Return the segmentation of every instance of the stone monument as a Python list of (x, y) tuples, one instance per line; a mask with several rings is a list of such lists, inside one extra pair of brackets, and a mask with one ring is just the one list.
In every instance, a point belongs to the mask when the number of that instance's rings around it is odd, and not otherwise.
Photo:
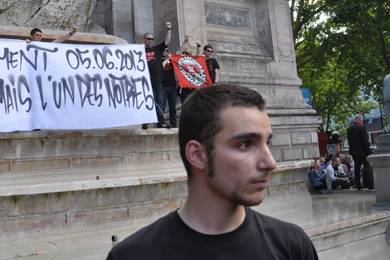
[[(315, 111), (305, 103), (299, 88), (301, 82), (297, 74), (288, 0), (257, 0), (229, 1), (213, 0), (207, 1), (173, 0), (150, 0), (146, 1), (132, 1), (139, 4), (139, 12), (134, 14), (134, 21), (139, 21), (138, 17), (146, 17), (146, 10), (153, 14), (154, 33), (157, 40), (161, 41), (164, 36), (163, 26), (166, 20), (170, 20), (173, 24), (172, 41), (170, 48), (174, 51), (178, 49), (186, 34), (190, 34), (192, 47), (195, 51), (195, 41), (199, 39), (202, 45), (209, 44), (213, 46), (214, 54), (220, 65), (220, 82), (225, 83), (233, 83), (242, 85), (255, 89), (261, 93), (267, 101), (267, 111), (270, 116), (274, 132), (271, 148), (276, 161), (296, 161), (318, 157), (319, 153), (318, 140), (316, 130), (321, 122)], [(134, 39), (139, 40), (145, 31), (153, 30), (134, 26)], [(118, 19), (114, 24), (121, 25)], [(122, 1), (116, 1), (117, 5)]]
[(387, 126), (382, 130), (382, 135), (378, 136), (376, 140), (377, 144), (377, 149), (375, 150), (375, 154), (369, 157), (369, 161), (374, 169), (374, 175), (376, 200), (377, 204), (375, 204), (374, 208), (381, 209), (390, 209), (390, 192), (389, 188), (390, 180), (390, 118), (390, 75), (387, 75), (384, 81), (384, 92), (383, 90), (384, 100), (385, 112), (387, 120)]
[(79, 27), (79, 32), (107, 33), (124, 39), (131, 43), (140, 43), (144, 32), (153, 32), (157, 42), (162, 41), (165, 35), (164, 27), (165, 21), (171, 21), (173, 26), (170, 50), (174, 51), (178, 49), (186, 33), (191, 37), (190, 46), (195, 50), (195, 41), (199, 39), (202, 45), (211, 44), (221, 67), (220, 74), (221, 82), (240, 84), (257, 90), (265, 97), (274, 132), (272, 151), (277, 162), (310, 159), (319, 156), (318, 141), (316, 130), (322, 120), (311, 107), (306, 104), (299, 89), (301, 82), (297, 75), (288, 0), (253, 0), (231, 1), (211, 0), (207, 1), (177, 0), (129, 0), (105, 1), (101, 0), (83, 1), (70, 0), (64, 1), (31, 1), (25, 0), (17, 1), (5, 0), (0, 3), (0, 26), (35, 27), (43, 28), (44, 34), (47, 29), (68, 30), (74, 25)]
[[(168, 50), (175, 52), (183, 42), (185, 34), (190, 34), (190, 47), (195, 50), (195, 41), (200, 40), (202, 46), (211, 44), (220, 65), (220, 83), (231, 83), (246, 86), (260, 92), (266, 100), (273, 131), (271, 150), (279, 166), (272, 174), (265, 193), (266, 198), (259, 208), (265, 214), (311, 207), (312, 201), (306, 187), (307, 173), (313, 158), (319, 156), (317, 132), (321, 119), (311, 107), (306, 104), (299, 89), (301, 82), (297, 75), (288, 0), (114, 0), (71, 0), (55, 1), (5, 0), (0, 2), (0, 37), (25, 39), (32, 28), (37, 27), (43, 30), (43, 40), (48, 41), (69, 30), (73, 26), (79, 26), (79, 32), (72, 38), (73, 42), (91, 43), (95, 40), (84, 40), (98, 33), (104, 36), (102, 40), (95, 43), (118, 43), (117, 39), (109, 40), (104, 37), (115, 36), (130, 43), (140, 43), (144, 32), (153, 33), (157, 43), (164, 40), (166, 20), (172, 23), (172, 40)], [(138, 128), (102, 129), (79, 131), (46, 131), (11, 133), (0, 133), (0, 205), (7, 210), (0, 214), (0, 239), (0, 251), (6, 251), (11, 256), (40, 246), (50, 254), (55, 255), (51, 245), (56, 244), (60, 250), (75, 248), (88, 242), (94, 249), (90, 259), (100, 259), (111, 244), (111, 235), (115, 234), (122, 238), (127, 234), (180, 206), (186, 195), (186, 174), (180, 159), (177, 141), (177, 129), (149, 129), (145, 131)], [(24, 179), (35, 177), (32, 182), (26, 184)]]

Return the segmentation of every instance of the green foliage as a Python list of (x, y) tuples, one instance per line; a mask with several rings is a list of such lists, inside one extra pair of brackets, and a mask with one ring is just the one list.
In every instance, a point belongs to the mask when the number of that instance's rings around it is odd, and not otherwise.
[[(365, 114), (376, 105), (368, 100), (370, 96), (382, 105), (383, 81), (386, 75), (390, 73), (390, 63), (387, 57), (388, 51), (387, 45), (390, 39), (390, 7), (390, 0), (375, 1), (359, 0), (297, 0), (290, 1), (298, 74), (303, 82), (302, 87), (311, 89), (313, 107), (323, 119), (323, 123), (318, 130), (322, 132), (335, 129), (343, 136), (349, 124), (348, 119), (357, 113)], [(362, 98), (362, 90), (365, 98)]]

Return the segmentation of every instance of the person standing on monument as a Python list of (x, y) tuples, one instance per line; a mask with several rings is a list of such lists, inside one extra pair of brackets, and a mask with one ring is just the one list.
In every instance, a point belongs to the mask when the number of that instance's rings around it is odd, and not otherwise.
[[(177, 86), (174, 69), (171, 60), (172, 55), (168, 53), (168, 48), (166, 48), (162, 56), (163, 60), (164, 80), (162, 83), (163, 87), (163, 111), (165, 111), (165, 106), (168, 99), (168, 101), (170, 125), (175, 128), (177, 127), (177, 115), (176, 111), (177, 97)], [(189, 40), (190, 36), (185, 34), (185, 39), (183, 43), (180, 47), (176, 54), (185, 56), (192, 55), (191, 50), (187, 47)], [(189, 94), (186, 95), (188, 88), (184, 89), (180, 89), (182, 94), (180, 96), (183, 104), (183, 96), (188, 96)], [(196, 52), (200, 54), (199, 46)]]
[(177, 97), (177, 85), (173, 65), (171, 61), (171, 54), (168, 53), (168, 48), (166, 48), (163, 53), (162, 58), (163, 56), (163, 67), (165, 79), (162, 83), (163, 89), (163, 106), (162, 110), (165, 111), (165, 107), (168, 100), (169, 116), (170, 124), (173, 128), (177, 128), (177, 115), (176, 111)]
[(286, 259), (315, 260), (319, 258), (310, 239), (300, 227), (262, 214), (249, 208), (262, 203), (263, 193), (270, 178), (270, 172), (276, 168), (276, 163), (269, 148), (269, 143), (272, 137), (272, 131), (269, 117), (265, 111), (265, 102), (259, 93), (248, 88), (230, 85), (208, 86), (196, 90), (191, 94), (183, 105), (179, 126), (179, 142), (181, 157), (188, 175), (188, 197), (183, 206), (132, 235), (113, 247), (107, 256), (107, 260), (142, 259), (142, 260), (177, 259), (260, 259)]
[[(162, 55), (164, 51), (168, 46), (170, 42), (171, 38), (171, 23), (166, 21), (166, 27), (167, 31), (166, 35), (165, 40), (157, 45), (153, 45), (154, 39), (153, 34), (149, 33), (145, 33), (143, 37), (143, 41), (145, 46), (145, 51), (150, 75), (150, 79), (153, 89), (156, 106), (157, 120), (158, 118), (157, 128), (171, 128), (171, 126), (165, 123), (164, 113), (162, 109), (163, 105), (163, 90), (162, 83), (164, 79), (164, 74), (162, 64)], [(142, 124), (142, 129), (148, 129), (148, 124)]]
[[(28, 43), (30, 43), (33, 41), (41, 41), (42, 37), (42, 32), (39, 28), (35, 28), (31, 30), (30, 35), (30, 39), (26, 39), (27, 44)], [(69, 39), (69, 38), (77, 32), (78, 28), (78, 27), (73, 26), (72, 31), (52, 41), (54, 43), (62, 43)]]
[[(185, 38), (183, 45), (182, 45), (176, 53), (176, 54), (184, 56), (191, 56), (193, 55), (191, 49), (189, 49), (187, 45), (188, 45), (189, 39), (189, 35), (186, 35)], [(180, 100), (182, 105), (184, 103), (187, 98), (195, 89), (196, 88), (181, 88), (179, 85)], [(201, 48), (200, 41), (198, 40), (196, 41), (197, 49), (195, 56), (200, 56)]]
[(211, 45), (206, 45), (205, 44), (203, 53), (205, 57), (208, 70), (209, 74), (213, 84), (218, 84), (219, 82), (219, 70), (220, 68), (218, 63), (216, 59), (211, 57), (211, 56), (213, 52), (213, 47), (212, 49)]
[(368, 138), (368, 134), (366, 128), (362, 123), (363, 121), (363, 116), (360, 114), (356, 114), (354, 121), (347, 130), (347, 137), (349, 145), (349, 154), (352, 155), (355, 165), (354, 164), (355, 174), (355, 183), (358, 190), (362, 189), (360, 178), (360, 170), (362, 163), (365, 169), (367, 180), (363, 180), (367, 185), (369, 189), (375, 189), (374, 185), (373, 176), (373, 171), (367, 159), (367, 158), (372, 152)]

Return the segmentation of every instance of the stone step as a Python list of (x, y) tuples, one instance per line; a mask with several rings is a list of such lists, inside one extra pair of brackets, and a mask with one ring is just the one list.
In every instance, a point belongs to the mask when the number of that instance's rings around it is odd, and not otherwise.
[(8, 196), (26, 194), (32, 194), (103, 188), (130, 185), (141, 182), (145, 179), (153, 179), (165, 178), (169, 181), (171, 174), (175, 179), (177, 174), (184, 175), (184, 169), (182, 165), (177, 140), (177, 129), (154, 129), (144, 130), (132, 127), (125, 128), (100, 129), (85, 131), (45, 131), (5, 133), (0, 133), (0, 196)]
[[(179, 149), (177, 138), (177, 129), (152, 129), (146, 130), (126, 128), (114, 128), (109, 130), (101, 129), (85, 131), (45, 131), (6, 133), (0, 133), (0, 171), (20, 171), (34, 169), (48, 168), (87, 167), (92, 167), (102, 165), (113, 165), (119, 163), (132, 163), (136, 162), (145, 163), (151, 163), (150, 159), (170, 159), (163, 157), (165, 153), (174, 152), (178, 153)], [(148, 157), (147, 154), (154, 154), (155, 152), (156, 156)], [(137, 154), (143, 155), (137, 157)]]
[[(85, 231), (94, 230), (98, 233), (103, 233), (105, 229), (110, 235), (104, 238), (98, 236), (86, 237), (84, 241), (93, 241), (90, 245), (102, 244), (102, 248), (113, 233), (122, 238), (150, 222), (159, 216), (163, 215), (181, 206), (187, 195), (187, 180), (184, 168), (181, 164), (170, 163), (159, 167), (148, 167), (144, 165), (136, 171), (130, 171), (126, 168), (111, 169), (108, 174), (106, 169), (96, 168), (64, 169), (53, 172), (48, 169), (40, 171), (36, 170), (24, 172), (24, 178), (17, 178), (3, 177), (0, 188), (0, 231), (0, 243), (10, 256), (18, 254), (25, 255), (35, 248), (39, 248), (50, 255), (55, 254), (51, 250), (55, 244), (55, 250), (63, 251), (80, 248), (80, 243), (76, 243), (78, 235), (82, 237)], [(290, 162), (280, 163), (277, 168), (271, 175), (271, 179), (267, 188), (264, 193), (269, 202), (263, 204), (263, 209), (274, 213), (280, 202), (287, 202), (297, 208), (311, 202), (310, 197), (305, 185), (306, 171), (312, 161), (306, 161), (298, 164)], [(63, 236), (65, 241), (51, 242), (59, 236)], [(29, 246), (21, 247), (26, 241), (30, 241)], [(284, 199), (287, 193), (289, 200)], [(101, 177), (96, 181), (97, 174)]]
[[(140, 129), (120, 128), (118, 129), (96, 130), (84, 132), (72, 131), (43, 131), (0, 134), (0, 259), (11, 259), (18, 255), (28, 258), (34, 257), (33, 253), (39, 251), (43, 259), (104, 259), (111, 246), (111, 236), (116, 235), (122, 239), (161, 216), (181, 206), (187, 195), (187, 177), (180, 158), (177, 140), (177, 129), (150, 129), (146, 131)], [(271, 174), (271, 178), (264, 192), (264, 202), (259, 206), (254, 208), (260, 212), (300, 225), (308, 232), (324, 259), (349, 259), (334, 257), (333, 252), (344, 255), (361, 241), (369, 241), (375, 243), (379, 255), (387, 252), (382, 239), (388, 234), (385, 227), (389, 222), (389, 214), (381, 211), (372, 212), (372, 204), (376, 201), (373, 192), (366, 193), (349, 191), (324, 195), (310, 196), (306, 185), (308, 168), (312, 165), (312, 160), (302, 160), (297, 162), (281, 162)]]
[[(390, 221), (390, 214), (380, 213), (366, 217), (349, 220), (348, 222), (342, 222), (323, 227), (325, 229), (330, 229), (310, 236), (315, 246), (319, 253), (320, 259), (328, 260), (339, 259), (363, 259), (388, 260), (390, 256), (390, 246), (386, 241), (390, 235), (389, 225)], [(317, 232), (319, 230), (308, 230), (307, 233)]]
[[(386, 260), (390, 259), (390, 244), (388, 244), (390, 237), (390, 211), (382, 210), (374, 210), (372, 206), (376, 203), (375, 195), (372, 191), (364, 193), (346, 192), (334, 193), (326, 195), (312, 195), (312, 203), (305, 208), (303, 207), (294, 210), (277, 212), (269, 214), (277, 218), (297, 224), (303, 228), (312, 240), (321, 260), (348, 259), (365, 259)], [(262, 204), (257, 208), (262, 213)]]
[[(390, 248), (386, 241), (390, 235), (389, 227), (390, 217), (390, 211), (372, 211), (370, 208), (375, 201), (375, 197), (371, 194), (363, 194), (354, 199), (350, 194), (333, 194), (319, 197), (313, 196), (313, 204), (321, 203), (322, 208), (312, 207), (281, 213), (270, 214), (271, 216), (297, 224), (303, 227), (306, 232), (311, 238), (317, 250), (321, 260), (348, 259), (364, 259), (389, 260)], [(139, 204), (138, 213), (130, 219), (124, 219), (120, 222), (101, 224), (86, 228), (80, 223), (76, 224), (69, 221), (68, 225), (72, 225), (71, 230), (48, 236), (43, 232), (36, 232), (28, 237), (9, 237), (5, 240), (0, 238), (0, 259), (14, 259), (16, 255), (23, 256), (27, 259), (36, 257), (35, 253), (40, 252), (41, 259), (54, 259), (58, 260), (73, 259), (104, 259), (112, 246), (111, 235), (117, 235), (121, 241), (135, 231), (180, 206), (177, 202), (158, 206), (159, 202), (152, 205)], [(254, 209), (262, 212), (262, 204)], [(115, 216), (115, 210), (111, 209), (109, 213)], [(344, 201), (351, 201), (345, 204)]]
[[(169, 160), (156, 165), (121, 165), (96, 167), (76, 168), (45, 169), (15, 172), (1, 173), (0, 196), (13, 196), (65, 192), (82, 190), (99, 189), (132, 186), (143, 184), (166, 183), (181, 181), (185, 181), (187, 177), (184, 167), (180, 159), (173, 162)], [(295, 169), (296, 165), (288, 162), (278, 164), (277, 168), (273, 172), (264, 196), (279, 197), (285, 194), (283, 187), (290, 186), (285, 190), (291, 193), (294, 191), (302, 191), (306, 193), (305, 187), (302, 187), (302, 174), (298, 173), (294, 174), (291, 171)], [(307, 161), (302, 163), (297, 167), (305, 167), (311, 163)], [(302, 196), (300, 192), (298, 196)]]
[(0, 196), (14, 196), (40, 194), (54, 193), (87, 190), (120, 187), (157, 183), (169, 183), (187, 179), (183, 164), (172, 164), (170, 165), (162, 165), (157, 169), (143, 167), (139, 167), (131, 169), (126, 168), (116, 169), (84, 169), (50, 172), (42, 172), (33, 171), (23, 176), (19, 175), (15, 176), (2, 177), (0, 184)]

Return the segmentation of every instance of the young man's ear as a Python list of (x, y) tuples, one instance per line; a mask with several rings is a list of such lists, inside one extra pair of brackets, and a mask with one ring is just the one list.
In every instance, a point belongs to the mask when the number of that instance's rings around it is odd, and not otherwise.
[(186, 148), (185, 150), (187, 159), (189, 162), (195, 169), (200, 170), (205, 170), (207, 163), (207, 154), (205, 148), (202, 144), (195, 140), (192, 140), (187, 143)]

